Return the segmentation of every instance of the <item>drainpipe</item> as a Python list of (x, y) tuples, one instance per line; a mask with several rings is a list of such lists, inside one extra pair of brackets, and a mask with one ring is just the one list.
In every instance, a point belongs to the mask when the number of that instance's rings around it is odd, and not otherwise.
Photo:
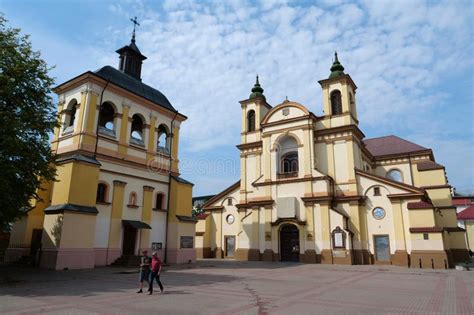
[(101, 93), (101, 95), (99, 105), (99, 111), (97, 123), (96, 128), (96, 140), (94, 154), (94, 158), (96, 158), (98, 146), (99, 136), (99, 124), (100, 114), (102, 107), (103, 96), (105, 91), (107, 87), (110, 82), (110, 79), (108, 79)]
[(171, 123), (170, 137), (170, 155), (169, 176), (169, 181), (167, 199), (166, 223), (165, 232), (165, 245), (164, 262), (167, 263), (168, 249), (168, 243), (167, 245), (168, 237), (169, 215), (170, 208), (171, 180), (172, 179), (171, 172), (173, 158), (172, 154), (173, 142), (174, 135), (173, 131), (174, 127), (174, 123), (176, 118), (179, 113), (177, 110), (175, 114)]

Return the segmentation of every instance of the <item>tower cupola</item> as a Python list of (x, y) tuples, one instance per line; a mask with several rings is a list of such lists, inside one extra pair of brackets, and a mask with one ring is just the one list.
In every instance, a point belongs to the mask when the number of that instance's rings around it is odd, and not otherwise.
[(254, 86), (251, 91), (252, 92), (249, 97), (249, 99), (252, 99), (258, 97), (262, 97), (264, 100), (265, 98), (265, 96), (263, 94), (264, 90), (261, 86), (259, 82), (259, 78), (257, 74), (256, 78), (256, 82)]
[(136, 44), (135, 37), (135, 26), (140, 24), (137, 21), (136, 17), (130, 20), (134, 23), (134, 27), (130, 44), (125, 46), (115, 51), (120, 55), (119, 60), (119, 70), (141, 81), (141, 70), (143, 61), (148, 58), (146, 56), (142, 55)]
[(329, 78), (330, 79), (346, 74), (344, 72), (344, 68), (340, 62), (339, 63), (337, 52), (335, 52), (335, 59), (331, 68), (330, 69), (331, 72)]

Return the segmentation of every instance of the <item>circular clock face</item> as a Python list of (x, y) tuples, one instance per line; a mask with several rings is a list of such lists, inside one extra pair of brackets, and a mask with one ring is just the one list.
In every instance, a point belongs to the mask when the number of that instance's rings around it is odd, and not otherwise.
[(384, 209), (383, 209), (379, 207), (373, 209), (373, 217), (378, 220), (380, 220), (384, 218), (386, 214)]
[(235, 219), (234, 216), (230, 214), (230, 216), (229, 214), (226, 218), (227, 223), (230, 224), (234, 223)]

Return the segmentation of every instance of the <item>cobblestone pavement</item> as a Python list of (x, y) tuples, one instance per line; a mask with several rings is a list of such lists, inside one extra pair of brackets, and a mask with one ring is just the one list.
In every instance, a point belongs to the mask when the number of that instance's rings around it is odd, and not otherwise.
[(152, 295), (136, 294), (138, 274), (136, 270), (106, 267), (89, 270), (46, 271), (35, 269), (0, 266), (0, 314), (293, 314), (474, 314), (474, 272), (450, 270), (418, 270), (388, 266), (347, 266), (206, 260), (192, 265), (166, 267), (162, 277), (165, 293)]

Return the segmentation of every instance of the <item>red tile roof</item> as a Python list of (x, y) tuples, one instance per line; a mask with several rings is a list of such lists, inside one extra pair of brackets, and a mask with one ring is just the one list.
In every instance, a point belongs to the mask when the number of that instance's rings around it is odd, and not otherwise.
[(423, 171), (439, 169), (444, 169), (444, 166), (439, 164), (432, 161), (424, 161), (417, 163), (417, 167), (418, 171)]
[(474, 219), (474, 204), (457, 214), (457, 218), (460, 220), (470, 220)]
[(195, 217), (198, 219), (205, 219), (207, 218), (209, 214), (203, 213), (200, 214)]
[(407, 205), (408, 209), (428, 209), (433, 207), (434, 206), (430, 203), (422, 201), (418, 201), (420, 202), (409, 202)]
[(457, 206), (458, 205), (462, 206), (463, 205), (467, 206), (473, 204), (474, 204), (474, 197), (469, 197), (461, 196), (463, 197), (458, 196), (454, 196), (452, 199), (452, 203)]
[(426, 148), (406, 140), (400, 138), (392, 135), (388, 136), (368, 139), (364, 140), (364, 143), (369, 152), (375, 157), (388, 155), (399, 154), (428, 150), (430, 150)]

